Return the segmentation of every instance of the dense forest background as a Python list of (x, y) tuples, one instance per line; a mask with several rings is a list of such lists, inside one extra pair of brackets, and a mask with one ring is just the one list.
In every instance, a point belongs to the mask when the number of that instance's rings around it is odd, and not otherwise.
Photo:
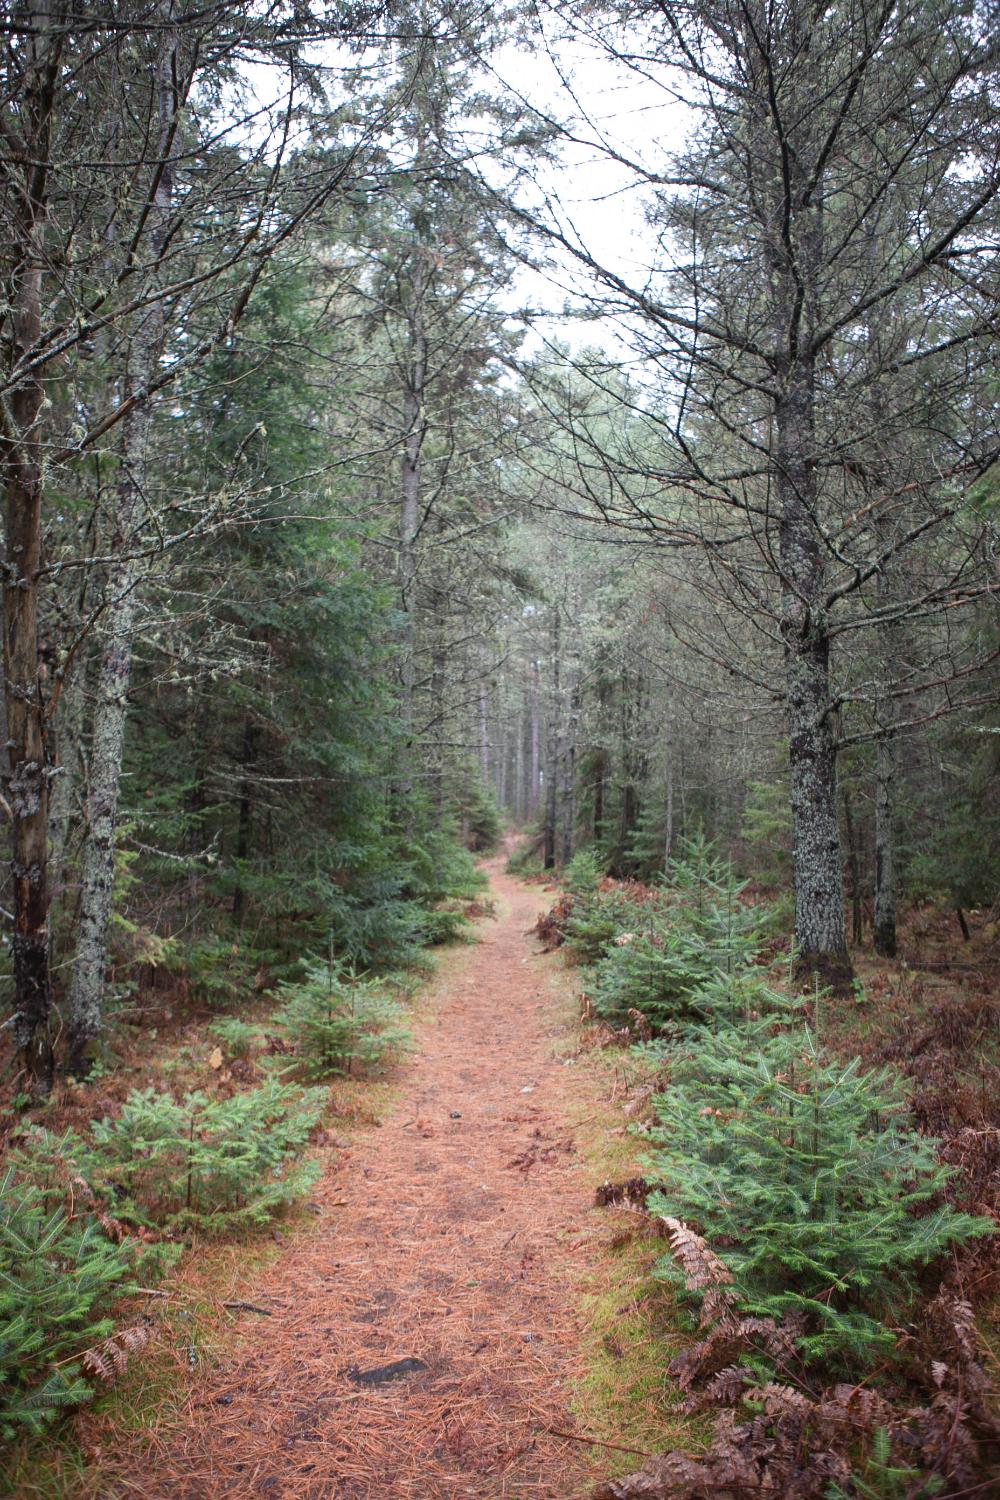
[[(615, 875), (666, 871), (677, 839), (700, 830), (764, 882), (794, 885), (803, 963), (845, 973), (844, 869), (856, 938), (894, 952), (897, 900), (939, 899), (965, 914), (995, 901), (998, 841), (995, 496), (995, 77), (984, 13), (935, 6), (828, 17), (829, 46), (776, 18), (759, 66), (783, 65), (788, 107), (757, 101), (745, 34), (696, 10), (623, 19), (555, 9), (544, 22), (576, 59), (670, 93), (688, 137), (668, 176), (654, 140), (641, 161), (611, 154), (643, 205), (653, 261), (635, 284), (587, 250), (550, 188), (563, 141), (601, 137), (582, 99), (572, 120), (501, 89), (492, 59), (522, 29), (526, 49), (545, 40), (520, 14), (415, 7), (375, 16), (296, 6), (190, 8), (168, 1), (96, 12), (13, 6), (7, 18), (5, 211), (6, 795), (15, 853), (6, 897), (16, 1043), (36, 1084), (49, 1077), (55, 1024), (73, 1068), (85, 1068), (103, 1032), (108, 964), (126, 986), (137, 962), (215, 967), (224, 955), (325, 945), (361, 965), (421, 940), (462, 856), (495, 838), (500, 816), (537, 824), (547, 869), (590, 842)], [(553, 342), (547, 310), (516, 305), (569, 276), (586, 328), (604, 326), (603, 346)]]
[(675, 5), (312, 4), (305, 0), (18, 1), (0, 6), (0, 410), (4, 492), (2, 807), (13, 849), (2, 891), (4, 1035), (15, 1107), (40, 1106), (58, 1078), (100, 1078), (155, 1003), (216, 1005), (295, 983), (316, 963), (345, 981), (397, 975), (460, 928), (478, 887), (474, 861), (510, 825), (522, 831), (521, 869), (555, 871), (586, 851), (597, 873), (656, 886), (704, 844), (772, 903), (803, 978), (849, 996), (859, 955), (890, 957), (931, 912), (960, 945), (995, 931), (1000, 897), (1000, 618), (998, 614), (1000, 149), (995, 8), (978, 0), (850, 1), (825, 8), (702, 0)]

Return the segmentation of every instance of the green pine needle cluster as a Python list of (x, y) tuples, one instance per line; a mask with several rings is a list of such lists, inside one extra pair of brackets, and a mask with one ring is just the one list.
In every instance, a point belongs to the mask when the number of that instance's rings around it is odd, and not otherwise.
[(0, 1181), (0, 1436), (7, 1441), (20, 1432), (36, 1435), (63, 1412), (91, 1396), (91, 1388), (81, 1376), (78, 1355), (111, 1332), (113, 1323), (106, 1313), (115, 1299), (130, 1289), (134, 1264), (128, 1242), (113, 1243), (93, 1216), (73, 1217), (61, 1206), (53, 1208), (39, 1188), (16, 1177), (10, 1169)]
[(574, 870), (573, 909), (567, 924), (567, 936), (583, 961), (593, 966), (588, 987), (595, 1013), (615, 1025), (626, 1021), (630, 1011), (640, 1011), (655, 1032), (704, 1011), (702, 990), (720, 976), (731, 976), (751, 963), (758, 944), (759, 912), (740, 901), (744, 888), (702, 838), (690, 840), (672, 866), (669, 885), (655, 890), (587, 881), (589, 870), (582, 863)]
[[(952, 1245), (993, 1228), (989, 1221), (954, 1212), (939, 1201), (951, 1171), (936, 1159), (937, 1142), (905, 1126), (905, 1097), (886, 1071), (864, 1071), (857, 1059), (845, 1064), (826, 1053), (808, 1027), (798, 1025), (766, 1035), (735, 1025), (703, 1032), (691, 1048), (678, 1048), (670, 1060), (670, 1086), (656, 1098), (657, 1125), (650, 1134), (654, 1147), (647, 1164), (664, 1187), (649, 1200), (653, 1212), (690, 1220), (711, 1240), (734, 1275), (736, 1291), (748, 1313), (776, 1318), (793, 1311), (805, 1316), (799, 1347), (806, 1359), (864, 1365), (894, 1346), (893, 1323), (913, 1291), (913, 1273)], [(673, 1280), (675, 1263), (669, 1256), (659, 1266)]]
[(306, 1194), (320, 1173), (317, 1163), (303, 1159), (304, 1148), (327, 1103), (323, 1088), (305, 1090), (270, 1079), (259, 1087), (227, 1098), (210, 1098), (198, 1090), (176, 1100), (170, 1093), (149, 1089), (132, 1091), (117, 1117), (94, 1123), (89, 1141), (71, 1130), (59, 1138), (39, 1130), (19, 1155), (19, 1164), (51, 1197), (62, 1192), (67, 1162), (100, 1202), (122, 1222), (180, 1230), (190, 1226), (214, 1233), (261, 1225), (278, 1210)]
[(350, 1072), (356, 1064), (364, 1070), (376, 1068), (392, 1054), (408, 1046), (410, 1034), (402, 1023), (403, 1007), (386, 992), (385, 983), (373, 978), (347, 978), (332, 967), (316, 967), (298, 984), (287, 986), (281, 991), (284, 1003), (275, 1018), (285, 1029), (308, 1073), (317, 1078)]

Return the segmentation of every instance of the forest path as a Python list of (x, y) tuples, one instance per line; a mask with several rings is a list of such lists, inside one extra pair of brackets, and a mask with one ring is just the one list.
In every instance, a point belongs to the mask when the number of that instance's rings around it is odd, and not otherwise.
[[(231, 1294), (273, 1308), (273, 1317), (260, 1318), (223, 1365), (193, 1384), (182, 1406), (144, 1434), (101, 1434), (112, 1494), (124, 1497), (273, 1497), (277, 1500), (402, 1500), (457, 1500), (462, 1497), (580, 1500), (590, 1488), (585, 1446), (556, 1437), (547, 1429), (572, 1427), (565, 1391), (579, 1332), (574, 1293), (594, 1186), (577, 1157), (566, 1121), (579, 1114), (577, 1074), (556, 1055), (559, 1037), (567, 1035), (566, 976), (558, 960), (541, 955), (528, 931), (552, 894), (509, 877), (499, 856), (485, 865), (499, 914), (481, 926), (477, 945), (447, 955), (414, 1028), (415, 1051), (405, 1069), (401, 1097), (388, 1120), (356, 1136), (316, 1189), (317, 1231), (302, 1238), (274, 1265)], [(359, 1386), (349, 1373), (409, 1358), (427, 1367), (376, 1387)]]

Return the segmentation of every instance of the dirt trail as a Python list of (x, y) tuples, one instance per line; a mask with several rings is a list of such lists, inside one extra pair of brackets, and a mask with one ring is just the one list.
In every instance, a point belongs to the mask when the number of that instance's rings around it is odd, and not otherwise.
[[(578, 1338), (573, 1289), (593, 1186), (565, 1126), (573, 1073), (553, 1053), (559, 1025), (553, 987), (566, 982), (526, 932), (552, 895), (508, 878), (499, 857), (487, 865), (499, 917), (482, 925), (479, 945), (448, 958), (427, 1015), (415, 1028), (416, 1051), (407, 1066), (402, 1099), (386, 1123), (355, 1138), (317, 1189), (319, 1228), (237, 1294), (273, 1307), (223, 1366), (193, 1386), (182, 1408), (122, 1450), (114, 1434), (104, 1433), (103, 1453), (115, 1452), (113, 1494), (124, 1497), (274, 1497), (278, 1500), (530, 1498), (537, 1500), (580, 1500), (590, 1488), (584, 1446), (552, 1435), (547, 1429), (572, 1427), (565, 1387)], [(408, 1358), (427, 1366), (374, 1389), (357, 1384), (348, 1373)]]

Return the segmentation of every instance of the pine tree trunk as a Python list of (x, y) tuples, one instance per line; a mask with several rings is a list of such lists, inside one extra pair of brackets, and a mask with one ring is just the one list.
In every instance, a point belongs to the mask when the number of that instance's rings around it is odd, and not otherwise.
[(667, 693), (665, 728), (665, 824), (663, 862), (664, 873), (669, 875), (673, 856), (674, 826), (674, 775), (673, 752), (673, 702), (671, 690), (668, 686)]
[[(115, 845), (139, 587), (143, 571), (139, 545), (145, 509), (152, 408), (145, 392), (156, 371), (162, 349), (164, 322), (162, 302), (153, 299), (137, 316), (131, 332), (125, 385), (134, 403), (123, 418), (121, 455), (111, 547), (114, 560), (109, 573), (104, 645), (98, 666), (86, 829), (82, 864), (80, 918), (69, 1000), (69, 1065), (79, 1077), (90, 1071), (93, 1047), (102, 1023), (108, 929), (112, 913)], [(174, 65), (177, 38), (165, 28), (155, 68), (159, 133), (157, 161), (161, 164), (149, 217), (149, 243), (154, 263), (162, 250), (172, 198), (171, 144), (178, 102), (175, 96)]]
[(780, 511), (780, 552), (783, 580), (781, 627), (784, 642), (791, 784), (795, 894), (795, 938), (801, 974), (819, 973), (820, 981), (842, 992), (852, 978), (846, 937), (840, 840), (836, 811), (836, 753), (830, 709), (829, 641), (822, 603), (823, 564), (814, 520), (818, 500), (814, 458), (814, 374), (811, 364), (802, 359), (792, 361), (776, 410), (778, 464), (776, 482)]
[[(51, 1085), (53, 1060), (48, 1028), (52, 1001), (49, 965), (48, 826), (48, 772), (43, 691), (38, 658), (38, 576), (41, 535), (42, 465), (38, 428), (42, 402), (41, 385), (33, 380), (15, 391), (10, 404), (16, 436), (6, 455), (6, 565), (4, 579), (4, 648), (9, 766), (5, 788), (12, 833), (13, 928), (11, 947), (14, 983), (15, 1043), (35, 1092), (46, 1093)], [(16, 336), (21, 352), (32, 346), (40, 334), (40, 266), (25, 267), (20, 283)]]
[(552, 613), (550, 677), (546, 726), (545, 785), (543, 843), (543, 868), (547, 870), (556, 866), (557, 813), (560, 739), (559, 724), (561, 713), (561, 625), (558, 609)]
[(559, 860), (561, 865), (567, 864), (572, 856), (576, 809), (576, 737), (580, 706), (579, 686), (575, 674), (570, 696), (569, 717), (561, 761), (562, 785), (560, 847)]
[(236, 884), (233, 896), (232, 916), (238, 929), (242, 926), (245, 907), (245, 889), (243, 884), (242, 865), (249, 858), (251, 825), (253, 808), (253, 786), (249, 773), (254, 761), (256, 749), (257, 729), (248, 713), (244, 721), (241, 752), (241, 764), (243, 771), (240, 786), (240, 796), (238, 816), (236, 856), (237, 865)]
[(524, 702), (522, 693), (520, 700), (516, 729), (513, 818), (516, 825), (520, 826), (524, 820), (526, 807), (525, 766), (526, 717)]
[(604, 836), (606, 812), (606, 790), (608, 763), (607, 752), (602, 748), (597, 753), (594, 786), (593, 817), (593, 838), (599, 842)]
[(851, 887), (852, 935), (853, 944), (860, 946), (863, 941), (863, 913), (860, 840), (850, 798), (845, 787), (842, 796)]
[(414, 260), (409, 321), (409, 359), (403, 405), (404, 436), (402, 461), (398, 575), (399, 598), (403, 621), (401, 648), (401, 712), (404, 765), (397, 784), (408, 824), (412, 821), (411, 803), (413, 787), (411, 763), (415, 733), (417, 541), (419, 532), (422, 455), (424, 436), (424, 399), (427, 369), (427, 340), (424, 322), (424, 296), (426, 288), (426, 270), (423, 247), (418, 244), (413, 249)]
[[(623, 781), (619, 828), (619, 874), (631, 873), (631, 861), (627, 854), (630, 839), (638, 823), (640, 808), (638, 791), (636, 783), (635, 715), (635, 705), (629, 698), (629, 679), (626, 673), (622, 680), (620, 719), (621, 756)], [(642, 686), (640, 678), (636, 687), (637, 697), (641, 698)]]
[(530, 776), (530, 785), (528, 811), (532, 814), (537, 812), (540, 794), (540, 676), (539, 665), (536, 659), (532, 665), (531, 715)]
[(480, 770), (484, 788), (489, 789), (491, 764), (487, 694), (487, 689), (485, 681), (481, 679), (478, 688), (479, 724), (479, 748)]
[[(897, 861), (899, 754), (896, 701), (891, 693), (890, 670), (901, 662), (903, 644), (898, 626), (889, 623), (878, 632), (881, 657), (875, 703), (875, 887), (873, 937), (875, 951), (881, 956), (892, 958), (897, 954), (897, 894), (898, 880)], [(879, 577), (880, 602), (890, 606), (893, 593), (891, 571), (887, 565)]]
[(58, 773), (53, 779), (50, 796), (49, 819), (49, 866), (55, 927), (60, 927), (65, 919), (66, 905), (64, 887), (66, 868), (66, 853), (73, 814), (74, 793), (80, 772), (86, 689), (87, 662), (85, 655), (77, 660), (69, 682), (64, 681), (60, 698), (56, 742)]
[[(52, 1001), (49, 952), (48, 829), (49, 767), (47, 761), (45, 705), (38, 651), (38, 575), (40, 566), (43, 487), (43, 386), (32, 374), (15, 385), (8, 402), (2, 444), (4, 469), (6, 554), (3, 584), (4, 665), (8, 763), (5, 769), (5, 797), (10, 821), (13, 924), (11, 947), (14, 988), (14, 1041), (34, 1093), (45, 1094), (51, 1088), (53, 1060), (49, 1029)], [(14, 194), (15, 219), (7, 228), (15, 263), (10, 279), (13, 328), (8, 357), (15, 369), (38, 344), (42, 329), (43, 268), (47, 262), (43, 241), (48, 189), (48, 167), (61, 46), (50, 32), (50, 5), (41, 2), (26, 8), (22, 21), (27, 47), (23, 116), (27, 158), (18, 192)]]
[(882, 957), (896, 957), (897, 947), (896, 797), (898, 765), (897, 747), (894, 734), (889, 731), (877, 737), (875, 751), (875, 892), (873, 935), (875, 951)]

